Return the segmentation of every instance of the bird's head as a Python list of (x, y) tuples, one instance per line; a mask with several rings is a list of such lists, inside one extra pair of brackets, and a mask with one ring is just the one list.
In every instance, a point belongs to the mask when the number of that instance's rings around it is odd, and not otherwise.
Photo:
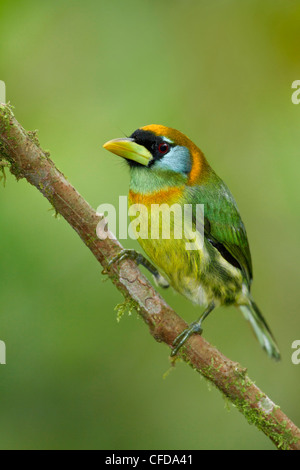
[(199, 179), (202, 173), (207, 169), (208, 165), (203, 154), (197, 146), (186, 136), (180, 132), (174, 129), (160, 125), (149, 125), (138, 129), (128, 138), (123, 138), (111, 140), (105, 143), (103, 147), (113, 153), (125, 158), (131, 167), (147, 168), (149, 171), (174, 172), (186, 176), (187, 180), (190, 184), (195, 184)]

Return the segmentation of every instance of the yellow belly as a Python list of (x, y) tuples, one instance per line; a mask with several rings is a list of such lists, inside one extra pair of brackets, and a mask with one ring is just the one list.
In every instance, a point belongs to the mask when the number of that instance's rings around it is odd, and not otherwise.
[[(208, 255), (205, 251), (200, 234), (192, 232), (192, 228), (187, 228), (183, 221), (183, 211), (181, 210), (167, 214), (171, 204), (166, 207), (166, 215), (163, 211), (159, 217), (155, 216), (155, 208), (152, 201), (147, 201), (141, 196), (138, 202), (130, 200), (131, 222), (135, 229), (135, 236), (142, 247), (151, 260), (174, 289), (197, 303), (206, 303), (206, 297), (201, 286), (201, 273), (204, 273), (209, 259)], [(138, 211), (138, 217), (135, 215)], [(162, 205), (159, 206), (161, 211)], [(192, 239), (193, 245), (190, 244)], [(193, 250), (186, 248), (194, 248)]]
[[(178, 238), (178, 226), (184, 227), (183, 220), (179, 221), (181, 215), (175, 214), (170, 220), (169, 234), (163, 229), (165, 220), (152, 217), (151, 212), (154, 208), (145, 205), (141, 206), (136, 218), (136, 212), (139, 208), (135, 200), (128, 210), (134, 209), (131, 219), (136, 232), (135, 236), (147, 255), (174, 289), (196, 303), (202, 305), (206, 305), (213, 301), (217, 304), (231, 304), (238, 303), (238, 297), (242, 294), (243, 281), (241, 272), (224, 260), (216, 249), (207, 244), (200, 233), (192, 231), (192, 227), (185, 227), (181, 232), (181, 238)], [(144, 200), (140, 200), (138, 204), (142, 204)], [(190, 245), (192, 238), (194, 246)]]
[(200, 251), (195, 252), (187, 251), (185, 248), (185, 244), (184, 240), (145, 240), (139, 239), (138, 241), (146, 253), (162, 274), (174, 289), (193, 300), (196, 301), (197, 293), (200, 287), (200, 273), (201, 269), (204, 270)]

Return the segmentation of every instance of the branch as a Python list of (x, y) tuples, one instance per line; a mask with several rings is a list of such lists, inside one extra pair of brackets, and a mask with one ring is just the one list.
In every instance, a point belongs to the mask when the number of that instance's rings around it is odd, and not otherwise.
[[(66, 179), (50, 159), (48, 154), (41, 149), (34, 133), (26, 132), (16, 120), (9, 105), (0, 104), (0, 170), (8, 164), (11, 172), (17, 179), (24, 178), (41, 192), (77, 233), (105, 270), (111, 258), (120, 252), (122, 246), (116, 239), (108, 238), (101, 240), (96, 236), (96, 228), (101, 218)], [(247, 377), (247, 370), (224, 356), (199, 335), (194, 335), (180, 351), (179, 356), (216, 386), (246, 418), (250, 423), (254, 424), (272, 440), (278, 449), (291, 450), (300, 450), (300, 429)], [(111, 268), (108, 275), (117, 288), (131, 303), (149, 327), (150, 332), (157, 342), (163, 342), (171, 347), (174, 340), (187, 325), (166, 303), (144, 276), (133, 261), (125, 260), (120, 266)]]

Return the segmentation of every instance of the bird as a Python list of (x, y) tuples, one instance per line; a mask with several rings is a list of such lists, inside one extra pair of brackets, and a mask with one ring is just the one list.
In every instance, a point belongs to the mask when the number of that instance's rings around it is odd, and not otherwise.
[[(205, 308), (202, 315), (181, 332), (173, 342), (171, 356), (176, 356), (192, 335), (203, 333), (202, 323), (217, 306), (237, 306), (250, 324), (260, 344), (270, 357), (280, 361), (280, 352), (272, 333), (251, 294), (251, 288), (253, 277), (252, 262), (247, 233), (235, 200), (228, 187), (212, 168), (203, 153), (186, 135), (175, 129), (161, 125), (152, 124), (137, 129), (128, 137), (119, 138), (108, 141), (103, 146), (106, 150), (126, 159), (130, 170), (130, 183), (128, 200), (129, 210), (136, 205), (146, 207), (149, 213), (139, 218), (139, 233), (137, 239), (150, 261), (144, 255), (133, 250), (125, 249), (109, 261), (109, 268), (115, 263), (120, 263), (127, 258), (135, 260), (137, 264), (145, 267), (154, 277), (157, 284), (165, 288), (170, 286), (195, 304)], [(171, 222), (172, 230), (169, 237), (153, 236), (150, 216), (151, 208), (163, 205), (169, 207), (189, 207), (191, 213), (189, 229), (181, 238), (174, 235), (176, 222), (175, 215)], [(203, 209), (202, 223), (196, 223), (196, 208), (199, 204)], [(192, 234), (196, 234), (194, 249), (187, 249), (187, 242)]]

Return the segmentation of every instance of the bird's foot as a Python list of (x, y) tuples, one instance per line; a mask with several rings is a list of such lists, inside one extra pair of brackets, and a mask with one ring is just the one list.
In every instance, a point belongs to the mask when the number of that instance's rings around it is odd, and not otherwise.
[(202, 321), (197, 321), (192, 323), (191, 323), (188, 328), (187, 328), (180, 334), (176, 338), (173, 343), (173, 349), (171, 353), (171, 357), (174, 357), (185, 343), (193, 334), (197, 334), (201, 335), (203, 331), (202, 327), (201, 326)]
[(111, 268), (114, 263), (119, 263), (126, 259), (130, 259), (136, 262), (137, 265), (141, 265), (145, 267), (153, 276), (157, 284), (165, 288), (169, 287), (169, 285), (153, 264), (143, 256), (143, 255), (132, 249), (123, 249), (119, 254), (114, 257), (108, 262), (107, 267), (103, 270), (103, 274), (107, 274)]
[(103, 274), (107, 274), (110, 270), (113, 264), (118, 263), (118, 264), (122, 262), (122, 261), (126, 259), (130, 259), (136, 261), (138, 265), (138, 256), (143, 256), (134, 250), (130, 249), (123, 249), (115, 256), (109, 261), (106, 267), (103, 271)]
[(155, 280), (156, 285), (165, 289), (170, 287), (170, 286), (167, 280), (158, 272), (155, 274), (153, 274), (154, 282)]

